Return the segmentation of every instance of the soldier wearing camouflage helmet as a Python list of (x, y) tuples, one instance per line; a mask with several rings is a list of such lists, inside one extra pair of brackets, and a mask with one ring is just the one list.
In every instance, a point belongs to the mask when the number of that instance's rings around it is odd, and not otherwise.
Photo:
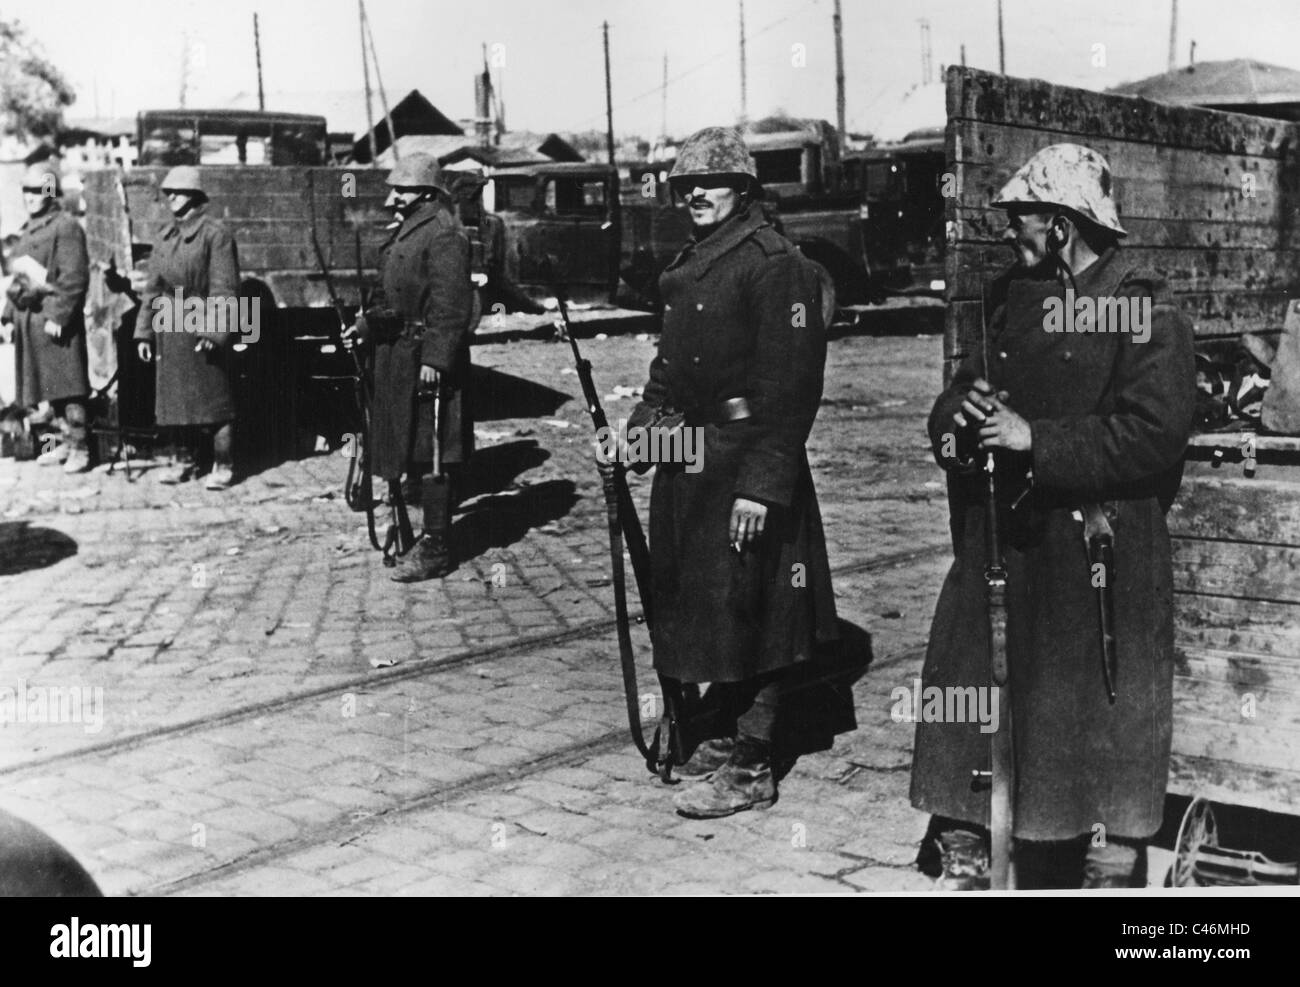
[[(1007, 574), (1007, 641), (1017, 788), (1013, 812), (1018, 887), (1137, 887), (1145, 882), (1145, 843), (1162, 824), (1171, 735), (1173, 654), (1172, 563), (1165, 514), (1178, 488), (1196, 392), (1191, 328), (1159, 278), (1124, 255), (1113, 173), (1103, 155), (1079, 144), (1058, 144), (1040, 150), (1010, 178), (992, 203), (1009, 215), (1004, 238), (1015, 260), (985, 288), (986, 341), (972, 346), (930, 414), (929, 431), (937, 461), (948, 472), (955, 560), (939, 596), (922, 677), (926, 692), (990, 688), (982, 466), (993, 456)], [(989, 794), (972, 790), (971, 773), (989, 766), (989, 723), (923, 718), (917, 726), (911, 794), (913, 805), (936, 816), (932, 828), (947, 888), (986, 887)], [(1106, 674), (1099, 625), (1098, 579), (1109, 581), (1118, 668), (1112, 681)], [(1109, 571), (1092, 566), (1080, 518), (1089, 518), (1090, 531), (1112, 530), (1114, 563)]]
[[(233, 483), (235, 402), (232, 384), (234, 349), (240, 327), (230, 311), (237, 311), (240, 280), (236, 243), (227, 229), (208, 214), (209, 202), (200, 168), (186, 165), (171, 168), (159, 187), (172, 215), (172, 222), (163, 232), (147, 261), (147, 271), (136, 272), (133, 279), (142, 294), (135, 332), (139, 359), (156, 366), (155, 424), (177, 431), (177, 460), (157, 477), (161, 483), (181, 483), (198, 477), (210, 443), (213, 463), (204, 484), (208, 490), (224, 490)], [(186, 316), (200, 307), (185, 304), (193, 299), (201, 303), (201, 325), (194, 332)]]
[[(450, 534), (456, 476), (468, 462), (473, 450), (473, 430), (467, 402), (470, 373), (469, 345), (475, 306), (469, 238), (453, 210), (447, 182), (436, 159), (422, 153), (402, 157), (386, 179), (391, 191), (386, 204), (396, 214), (392, 235), (382, 249), (379, 290), (370, 309), (357, 319), (356, 337), (373, 347), (374, 395), (371, 430), (371, 467), (374, 474), (391, 482), (406, 477), (408, 492), (418, 492), (423, 506), (423, 534), (400, 562), (391, 578), (402, 583), (443, 577), (455, 569)], [(435, 441), (441, 468), (433, 470)]]
[(30, 165), (24, 173), (22, 191), (29, 218), (23, 226), (10, 257), (12, 275), (2, 319), (14, 325), (17, 394), (15, 403), (25, 408), (49, 401), (61, 424), (62, 442), (38, 455), (40, 465), (63, 464), (65, 472), (79, 473), (89, 469), (87, 438), (87, 398), (90, 393), (83, 309), (89, 282), (86, 236), (77, 221), (61, 207), (61, 179), (56, 163), (48, 160)]
[(673, 800), (679, 813), (699, 819), (770, 806), (777, 798), (775, 762), (798, 751), (785, 750), (775, 726), (793, 675), (838, 635), (827, 550), (804, 445), (819, 408), (826, 351), (817, 278), (798, 250), (766, 221), (755, 199), (760, 189), (755, 164), (737, 130), (710, 126), (684, 143), (669, 178), (690, 212), (694, 234), (659, 279), (664, 325), (642, 401), (629, 418), (629, 440), (639, 427), (680, 423), (703, 443), (698, 463), (631, 461), (641, 472), (656, 464), (649, 523), (655, 615), (652, 632), (655, 669), (684, 683), (712, 683), (706, 700), (724, 711), (724, 734), (701, 745), (678, 773), (688, 784)]

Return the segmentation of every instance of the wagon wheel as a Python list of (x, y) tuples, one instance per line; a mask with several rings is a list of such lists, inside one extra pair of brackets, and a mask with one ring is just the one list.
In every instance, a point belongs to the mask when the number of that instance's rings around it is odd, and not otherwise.
[(1195, 868), (1197, 852), (1201, 846), (1218, 847), (1217, 825), (1210, 802), (1206, 799), (1198, 797), (1193, 799), (1181, 821), (1175, 847), (1175, 858), (1171, 871), (1171, 886), (1176, 887), (1196, 887)]

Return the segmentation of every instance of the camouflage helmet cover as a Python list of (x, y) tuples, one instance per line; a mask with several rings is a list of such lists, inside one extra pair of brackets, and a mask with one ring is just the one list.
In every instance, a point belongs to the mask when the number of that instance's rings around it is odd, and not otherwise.
[(994, 207), (1036, 205), (1069, 209), (1085, 219), (1120, 236), (1127, 236), (1127, 232), (1120, 224), (1112, 191), (1113, 183), (1111, 170), (1105, 158), (1089, 147), (1071, 143), (1061, 143), (1042, 148), (1022, 166), (1003, 187), (992, 203)]
[(691, 135), (681, 147), (669, 177), (670, 181), (705, 176), (734, 176), (747, 178), (752, 186), (758, 186), (757, 167), (739, 131), (733, 128), (721, 127), (706, 127)]
[(388, 185), (397, 187), (437, 189), (445, 194), (449, 194), (448, 189), (443, 177), (443, 170), (435, 158), (427, 154), (416, 153), (401, 158), (393, 167), (386, 179)]
[(164, 178), (160, 187), (165, 191), (184, 191), (205, 194), (200, 171), (197, 167), (189, 165), (180, 165), (170, 169)]
[(61, 177), (57, 162), (48, 160), (32, 164), (25, 169), (22, 180), (22, 189), (40, 189), (43, 196), (49, 198), (61, 194)]

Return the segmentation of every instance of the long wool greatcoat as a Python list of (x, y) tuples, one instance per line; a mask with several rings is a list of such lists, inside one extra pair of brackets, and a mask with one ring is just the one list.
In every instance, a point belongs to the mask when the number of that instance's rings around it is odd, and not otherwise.
[[(215, 319), (209, 320), (206, 299), (238, 298), (239, 274), (236, 244), (223, 226), (200, 210), (170, 225), (156, 244), (148, 262), (149, 279), (137, 318), (135, 340), (153, 343), (156, 372), (155, 422), (161, 426), (218, 424), (234, 420), (236, 413), (231, 379), (234, 344), (239, 341), (238, 324), (233, 320), (223, 332)], [(184, 332), (182, 312), (172, 310), (173, 331), (154, 333), (155, 298), (170, 304), (179, 288), (183, 299), (200, 298), (205, 304), (203, 332)], [(199, 338), (214, 342), (215, 348), (204, 353), (194, 351)]]
[[(923, 672), (923, 687), (982, 687), (990, 684), (982, 476), (955, 466), (944, 439), (956, 430), (952, 420), (973, 380), (982, 375), (1010, 395), (1007, 403), (1031, 424), (1032, 452), (1000, 457), (998, 475), (1008, 580), (1008, 645), (1013, 732), (1018, 786), (1014, 835), (1029, 840), (1061, 840), (1091, 832), (1099, 823), (1110, 836), (1147, 838), (1161, 826), (1171, 740), (1173, 648), (1172, 562), (1165, 514), (1180, 483), (1182, 457), (1192, 424), (1195, 382), (1192, 331), (1158, 280), (1135, 269), (1114, 247), (1076, 278), (1079, 296), (1151, 299), (1151, 335), (1144, 343), (1130, 333), (1063, 334), (1044, 331), (1044, 298), (1064, 296), (1058, 281), (1018, 276), (999, 278), (989, 295), (989, 374), (979, 353), (965, 361), (935, 405), (928, 427), (939, 463), (948, 470), (955, 559), (940, 593)], [(971, 791), (971, 770), (988, 768), (990, 737), (975, 724), (924, 722), (917, 726), (911, 797), (917, 809), (987, 825), (989, 793)], [(1082, 503), (1100, 501), (1114, 517), (1113, 595), (1118, 659), (1117, 702), (1110, 706), (1104, 686), (1096, 597), (1080, 522), (1071, 515)], [(1025, 468), (1032, 466), (1033, 490), (1013, 511), (1009, 503), (1026, 487)]]
[[(687, 428), (714, 417), (708, 410), (730, 397), (745, 396), (753, 414), (748, 420), (703, 424), (702, 470), (689, 473), (681, 462), (659, 465), (653, 483), (649, 531), (656, 619), (652, 631), (655, 668), (686, 683), (737, 681), (810, 659), (817, 644), (838, 637), (827, 550), (804, 446), (820, 404), (826, 351), (816, 279), (800, 253), (753, 209), (736, 213), (705, 239), (691, 242), (663, 272), (659, 286), (665, 304), (663, 330), (643, 401), (629, 418), (629, 428), (649, 421), (658, 407), (685, 411)], [(729, 517), (737, 496), (768, 504), (767, 527), (758, 547), (736, 553), (729, 541)]]
[[(21, 406), (35, 406), (38, 402), (88, 396), (87, 356), (83, 310), (89, 281), (86, 237), (78, 222), (54, 201), (43, 214), (25, 222), (11, 256), (16, 259), (27, 255), (46, 269), (48, 292), (37, 292), (20, 306), (8, 302), (5, 315), (15, 324), (17, 403)], [(52, 321), (64, 327), (58, 342), (44, 333), (45, 322)]]
[(420, 202), (383, 248), (381, 275), (384, 307), (409, 323), (421, 323), (424, 329), (412, 328), (395, 340), (384, 340), (363, 324), (362, 333), (375, 336), (374, 377), (375, 384), (371, 426), (371, 468), (375, 475), (396, 480), (414, 464), (432, 461), (433, 402), (418, 399), (419, 366), (426, 365), (439, 370), (441, 401), (438, 426), (441, 462), (448, 464), (467, 463), (473, 451), (473, 425), (466, 402), (470, 373), (469, 348), (475, 296), (470, 276), (469, 240), (460, 222), (441, 201)]

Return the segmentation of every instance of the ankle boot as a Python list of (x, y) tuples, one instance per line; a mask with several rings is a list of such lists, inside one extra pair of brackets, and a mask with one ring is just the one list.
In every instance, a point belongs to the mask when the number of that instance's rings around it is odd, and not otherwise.
[(750, 809), (766, 809), (776, 802), (777, 795), (770, 744), (742, 736), (737, 742), (727, 762), (708, 779), (690, 784), (674, 798), (674, 804), (679, 814), (692, 818), (718, 818)]
[(449, 545), (444, 537), (430, 534), (426, 532), (404, 557), (398, 560), (396, 567), (390, 578), (395, 582), (409, 583), (444, 577), (456, 568)]

